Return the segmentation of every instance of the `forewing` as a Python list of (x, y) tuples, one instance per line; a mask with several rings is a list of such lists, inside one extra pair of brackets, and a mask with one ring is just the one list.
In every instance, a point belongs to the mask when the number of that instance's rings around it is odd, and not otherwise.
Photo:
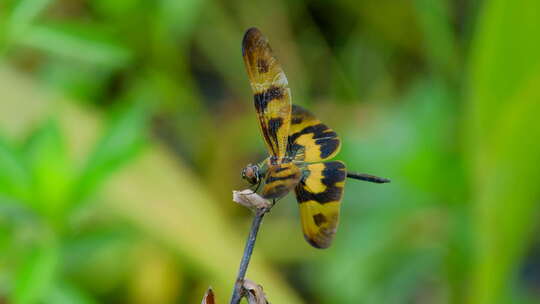
[(328, 248), (331, 244), (334, 236), (336, 232), (339, 220), (340, 207), (346, 175), (346, 171), (344, 163), (337, 161), (330, 162), (310, 164), (304, 169), (307, 173), (300, 183), (296, 186), (295, 191), (296, 197), (299, 204), (301, 220), (304, 236), (308, 243), (317, 248)]
[(287, 79), (279, 63), (273, 54), (267, 39), (262, 34), (257, 28), (250, 28), (244, 35), (242, 50), (244, 61), (254, 95), (254, 102), (261, 131), (270, 154), (280, 161), (286, 154), (287, 144), (287, 140), (289, 133), (291, 114), (291, 97)]
[(295, 164), (291, 163), (284, 163), (270, 167), (265, 177), (265, 184), (261, 193), (261, 196), (267, 199), (278, 199), (284, 196), (298, 184), (301, 178), (301, 171)]
[(337, 134), (331, 129), (321, 122), (313, 115), (308, 111), (297, 105), (292, 105), (292, 115), (289, 139), (288, 154), (293, 157), (295, 161), (314, 162), (330, 159), (336, 155), (340, 151), (341, 142)]

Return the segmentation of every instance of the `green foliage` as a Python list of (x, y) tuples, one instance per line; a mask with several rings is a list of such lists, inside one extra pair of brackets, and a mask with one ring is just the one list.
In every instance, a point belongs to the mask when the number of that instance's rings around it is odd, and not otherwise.
[(137, 105), (129, 107), (115, 114), (104, 134), (97, 144), (96, 144), (85, 165), (81, 171), (74, 186), (71, 199), (76, 202), (82, 201), (89, 195), (96, 192), (97, 188), (114, 172), (118, 170), (121, 166), (129, 162), (140, 150), (144, 143), (142, 135), (146, 124), (146, 119), (148, 115), (147, 108), (144, 104), (138, 103)]
[(37, 248), (28, 250), (30, 251), (23, 260), (15, 277), (15, 284), (10, 301), (16, 304), (36, 303), (41, 302), (52, 287), (54, 283), (60, 257), (57, 246), (53, 243), (49, 243)]
[(376, 174), (393, 179), (387, 186), (347, 181), (340, 228), (332, 249), (315, 251), (302, 239), (293, 199), (280, 201), (263, 225), (248, 277), (263, 286), (271, 303), (453, 303), (537, 303), (539, 296), (526, 272), (535, 272), (535, 255), (539, 190), (540, 132), (536, 119), (540, 114), (540, 3), (535, 0), (469, 2), (465, 1), (241, 1), (109, 0), (86, 1), (8, 0), (0, 3), (0, 214), (0, 303), (198, 303), (209, 284), (216, 287), (217, 302), (225, 303), (233, 281), (250, 215), (230, 202), (230, 190), (246, 187), (239, 178), (240, 167), (263, 158), (264, 148), (256, 126), (248, 83), (241, 58), (240, 45), (243, 30), (256, 25), (267, 35), (288, 76), (294, 103), (305, 105), (343, 137), (343, 147), (339, 157), (351, 170)]
[[(144, 128), (148, 112), (144, 111), (143, 106), (131, 106), (116, 113), (90, 155), (79, 175), (75, 174), (75, 166), (66, 149), (65, 138), (56, 119), (47, 120), (29, 136), (27, 140), (19, 147), (4, 140), (1, 149), (2, 182), (0, 188), (5, 202), (2, 206), (0, 222), (14, 231), (5, 237), (8, 246), (7, 255), (2, 258), (2, 262), (10, 262), (10, 256), (18, 256), (16, 264), (8, 266), (13, 275), (10, 302), (15, 303), (92, 303), (91, 299), (73, 287), (67, 287), (62, 281), (64, 275), (61, 263), (64, 255), (70, 256), (70, 252), (63, 248), (72, 220), (77, 213), (79, 203), (97, 192), (102, 184), (118, 169), (137, 155), (144, 142)], [(32, 235), (30, 239), (22, 239), (17, 230)], [(27, 232), (22, 231), (23, 227), (30, 228)]]
[(66, 208), (65, 204), (68, 203), (66, 195), (70, 186), (69, 183), (72, 180), (66, 148), (58, 126), (54, 121), (48, 121), (41, 127), (32, 134), (24, 144), (21, 150), (23, 156), (31, 178), (33, 195), (29, 201), (32, 206), (39, 213), (50, 219), (53, 223), (59, 221), (62, 216), (61, 212)]
[(7, 143), (4, 139), (0, 139), (0, 190), (3, 196), (9, 199), (24, 201), (29, 199), (30, 195), (30, 178), (20, 154)]
[(536, 227), (540, 191), (537, 186), (540, 175), (534, 165), (540, 161), (540, 129), (536, 122), (540, 108), (540, 59), (537, 54), (540, 50), (539, 25), (537, 16), (531, 12), (540, 10), (539, 2), (533, 1), (522, 1), (513, 3), (494, 1), (488, 4), (480, 19), (472, 57), (471, 70), (469, 122), (470, 130), (470, 155), (474, 185), (477, 190), (475, 197), (477, 221), (475, 227), (477, 239), (474, 268), (474, 287), (470, 303), (510, 303), (514, 295), (510, 286), (520, 275), (515, 265), (520, 263), (531, 239), (531, 234)]
[(61, 282), (52, 288), (49, 294), (44, 297), (44, 302), (48, 303), (67, 304), (91, 304), (98, 303), (80, 290), (68, 284)]
[(104, 35), (91, 27), (85, 28), (78, 24), (62, 23), (64, 24), (46, 25), (35, 25), (28, 28), (14, 41), (22, 46), (34, 48), (40, 51), (46, 52), (52, 55), (82, 62), (82, 63), (110, 68), (123, 67), (129, 62), (131, 55), (127, 50), (113, 41), (113, 38), (99, 37)]

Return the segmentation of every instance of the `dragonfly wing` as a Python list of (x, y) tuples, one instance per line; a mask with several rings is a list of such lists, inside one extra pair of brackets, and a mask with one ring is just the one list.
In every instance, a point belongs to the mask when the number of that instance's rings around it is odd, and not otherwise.
[(296, 186), (295, 191), (296, 197), (299, 205), (301, 220), (304, 236), (308, 243), (317, 248), (328, 248), (331, 244), (337, 229), (339, 220), (340, 208), (346, 175), (346, 171), (344, 163), (337, 161), (318, 163), (310, 164), (304, 169), (307, 173), (300, 183)]
[(254, 96), (254, 103), (261, 131), (270, 155), (276, 159), (280, 160), (286, 156), (287, 140), (289, 133), (291, 114), (291, 95), (287, 79), (278, 61), (274, 55), (266, 37), (256, 28), (251, 28), (245, 33), (242, 45), (242, 50), (244, 62)]
[(339, 152), (341, 145), (340, 139), (336, 133), (324, 124), (308, 111), (298, 105), (292, 105), (292, 115), (289, 139), (288, 154), (294, 157), (294, 161), (312, 162), (316, 162), (333, 158)]

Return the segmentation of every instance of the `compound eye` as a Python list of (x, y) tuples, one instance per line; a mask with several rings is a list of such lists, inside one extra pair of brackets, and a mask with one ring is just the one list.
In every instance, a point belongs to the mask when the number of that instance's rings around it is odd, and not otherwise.
[(252, 181), (256, 178), (256, 174), (255, 171), (251, 165), (248, 165), (247, 167), (242, 170), (242, 178), (253, 184), (254, 182)]

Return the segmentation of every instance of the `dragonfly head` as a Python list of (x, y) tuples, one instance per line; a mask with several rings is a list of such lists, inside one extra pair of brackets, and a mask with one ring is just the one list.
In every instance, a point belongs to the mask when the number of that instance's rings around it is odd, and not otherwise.
[(242, 178), (246, 180), (251, 184), (254, 185), (259, 183), (260, 181), (259, 167), (257, 165), (249, 164), (242, 170)]

